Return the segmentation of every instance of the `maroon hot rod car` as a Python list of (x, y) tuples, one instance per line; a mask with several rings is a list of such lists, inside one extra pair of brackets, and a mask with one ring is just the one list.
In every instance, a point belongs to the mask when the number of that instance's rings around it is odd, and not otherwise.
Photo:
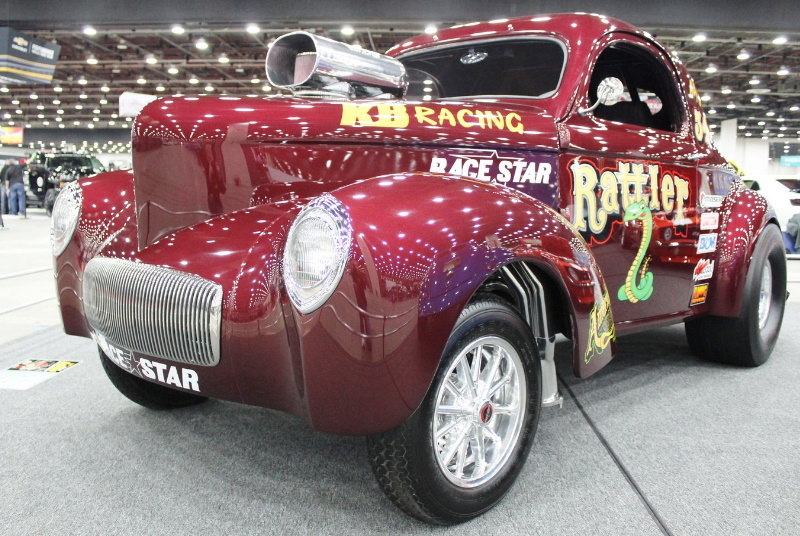
[(494, 506), (510, 488), (530, 450), (541, 407), (561, 404), (553, 357), (555, 334), (572, 339), (574, 374), (586, 378), (607, 364), (615, 352), (615, 335), (683, 322), (692, 350), (707, 358), (750, 367), (768, 359), (781, 326), (786, 292), (786, 260), (774, 212), (758, 194), (746, 188), (713, 145), (697, 91), (680, 61), (643, 31), (614, 19), (584, 14), (540, 16), (466, 25), (407, 40), (381, 56), (301, 31), (285, 35), (272, 45), (265, 60), (271, 84), (292, 89), (292, 97), (165, 97), (146, 106), (133, 126), (133, 171), (106, 173), (70, 184), (58, 198), (51, 227), (58, 293), (66, 333), (95, 339), (107, 377), (129, 399), (156, 410), (186, 406), (211, 397), (278, 409), (301, 417), (317, 430), (366, 436), (372, 468), (383, 490), (404, 512), (430, 522), (446, 524), (468, 520)]

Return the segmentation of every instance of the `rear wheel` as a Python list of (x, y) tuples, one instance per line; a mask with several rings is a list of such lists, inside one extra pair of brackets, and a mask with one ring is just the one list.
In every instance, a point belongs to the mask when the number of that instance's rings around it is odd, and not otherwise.
[(502, 499), (518, 476), (530, 449), (538, 421), (541, 404), (541, 366), (536, 348), (527, 325), (509, 305), (497, 299), (489, 298), (472, 303), (462, 313), (452, 333), (439, 368), (427, 395), (416, 412), (396, 429), (367, 438), (373, 471), (383, 491), (404, 512), (423, 521), (439, 524), (452, 524), (467, 521), (490, 509)]
[(746, 279), (740, 315), (736, 318), (709, 316), (686, 322), (685, 326), (688, 342), (694, 353), (708, 360), (743, 366), (758, 366), (767, 361), (773, 349), (781, 327), (786, 297), (786, 260), (781, 233), (775, 225), (768, 225), (761, 234), (756, 244)]
[(155, 384), (133, 375), (125, 371), (113, 363), (102, 350), (98, 348), (103, 369), (112, 383), (122, 394), (135, 403), (153, 410), (163, 410), (174, 409), (198, 404), (206, 400), (206, 397), (175, 390)]

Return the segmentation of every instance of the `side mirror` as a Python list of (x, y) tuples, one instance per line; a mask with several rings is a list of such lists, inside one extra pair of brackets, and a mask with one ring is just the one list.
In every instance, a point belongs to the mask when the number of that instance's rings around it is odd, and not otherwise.
[(597, 95), (598, 99), (590, 108), (580, 108), (577, 112), (581, 115), (585, 115), (595, 109), (601, 104), (607, 106), (611, 106), (619, 102), (624, 92), (624, 86), (620, 79), (613, 77), (607, 77), (600, 82), (597, 89)]

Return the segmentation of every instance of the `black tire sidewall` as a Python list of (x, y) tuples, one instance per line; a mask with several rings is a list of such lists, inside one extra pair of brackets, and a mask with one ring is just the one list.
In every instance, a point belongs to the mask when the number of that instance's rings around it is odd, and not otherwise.
[[(783, 243), (778, 228), (769, 224), (762, 232), (755, 246), (748, 271), (743, 300), (743, 309), (741, 313), (740, 320), (748, 331), (754, 365), (763, 364), (770, 356), (778, 337), (784, 312), (786, 292), (786, 261)], [(760, 291), (763, 275), (763, 266), (769, 259), (772, 275), (772, 301), (765, 328), (760, 330), (758, 321)]]
[[(541, 406), (541, 366), (535, 344), (528, 327), (515, 311), (499, 300), (487, 300), (472, 304), (474, 311), (465, 310), (468, 314), (462, 316), (453, 331), (446, 347), (442, 361), (424, 402), (408, 423), (414, 428), (411, 448), (416, 462), (421, 469), (421, 489), (426, 490), (429, 499), (438, 506), (437, 510), (447, 512), (451, 520), (466, 520), (481, 514), (499, 502), (514, 482), (520, 471), (529, 452), (538, 423)], [(435, 399), (440, 386), (445, 379), (453, 360), (465, 347), (478, 338), (490, 335), (504, 339), (516, 349), (523, 364), (528, 395), (526, 413), (518, 439), (513, 451), (501, 471), (488, 482), (473, 488), (461, 488), (450, 482), (442, 472), (435, 457), (431, 423), (434, 416)]]

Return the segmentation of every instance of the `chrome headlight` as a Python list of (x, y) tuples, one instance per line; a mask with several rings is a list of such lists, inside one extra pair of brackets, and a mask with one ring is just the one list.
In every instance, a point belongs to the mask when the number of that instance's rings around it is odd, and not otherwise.
[(303, 208), (289, 230), (283, 258), (283, 270), (286, 287), (290, 298), (297, 309), (307, 315), (322, 305), (330, 296), (341, 279), (350, 251), (352, 236), (352, 225), (346, 209), (340, 202), (330, 195), (324, 195), (314, 200)]
[(82, 196), (81, 189), (77, 182), (72, 182), (62, 189), (57, 197), (53, 208), (50, 229), (50, 234), (52, 251), (54, 256), (59, 256), (66, 248), (73, 236), (81, 213), (82, 203)]

